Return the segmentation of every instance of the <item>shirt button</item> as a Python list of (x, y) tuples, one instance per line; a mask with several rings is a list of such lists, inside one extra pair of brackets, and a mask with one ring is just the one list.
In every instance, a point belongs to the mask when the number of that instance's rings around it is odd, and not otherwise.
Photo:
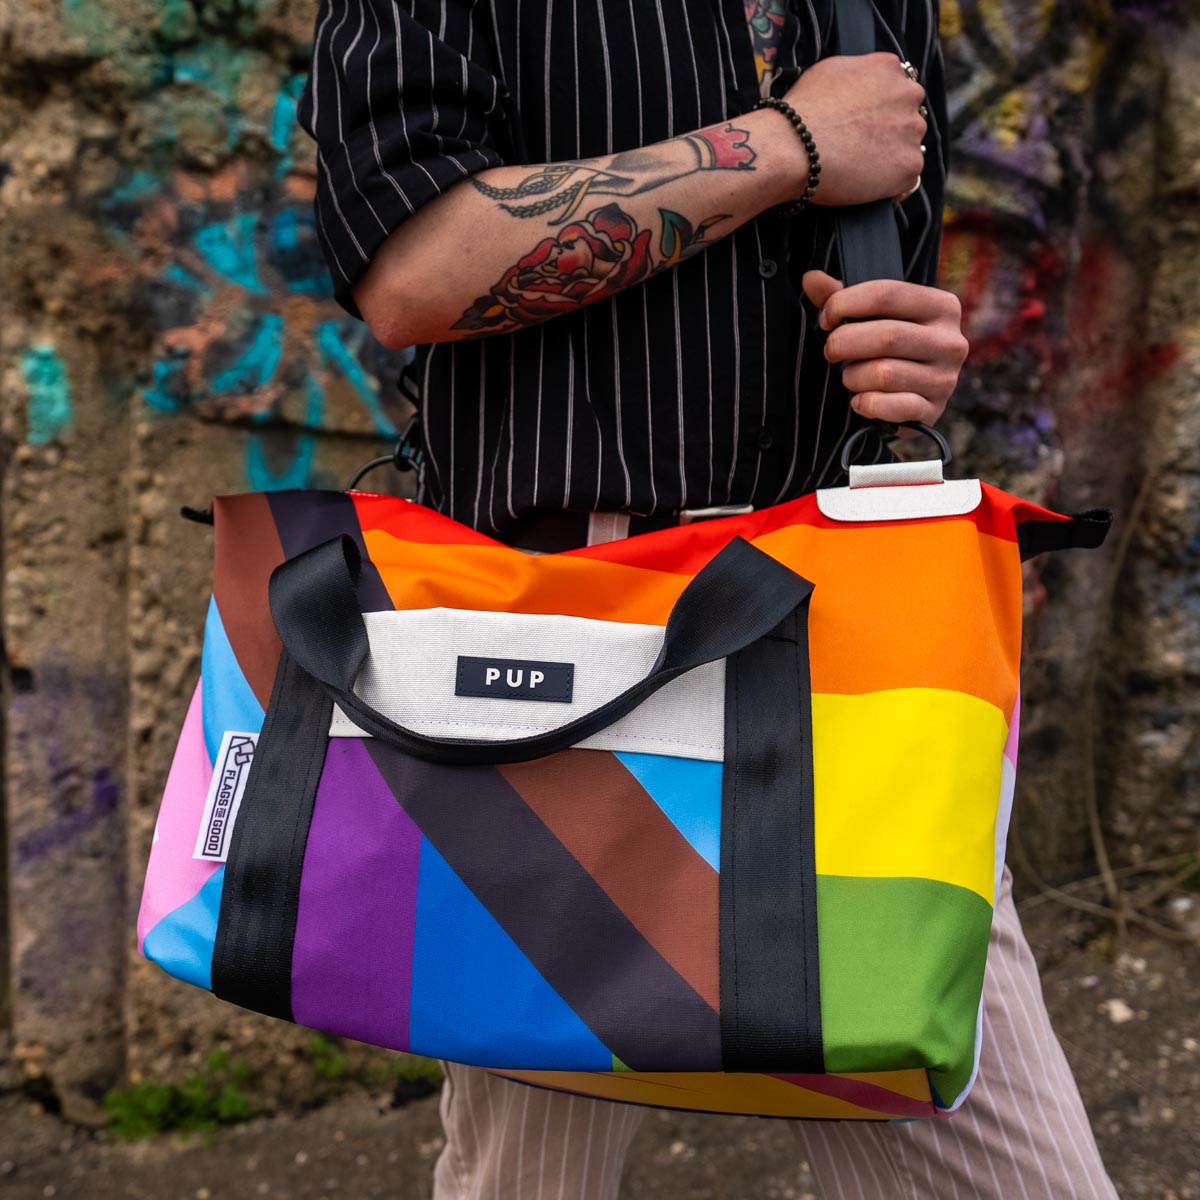
[(768, 429), (763, 429), (759, 434), (757, 439), (759, 448), (764, 451), (769, 450), (774, 444), (774, 437), (772, 432)]
[(777, 274), (778, 269), (778, 265), (774, 259), (768, 258), (764, 258), (759, 265), (759, 269), (760, 275), (764, 278), (771, 278)]

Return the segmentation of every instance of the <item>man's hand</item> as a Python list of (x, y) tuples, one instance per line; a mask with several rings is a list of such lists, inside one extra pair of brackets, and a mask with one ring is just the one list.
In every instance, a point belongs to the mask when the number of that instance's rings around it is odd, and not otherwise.
[(824, 354), (831, 363), (845, 363), (842, 382), (853, 393), (851, 405), (861, 416), (894, 422), (914, 420), (933, 425), (941, 416), (955, 388), (970, 346), (961, 329), (961, 306), (955, 294), (933, 287), (894, 281), (872, 281), (847, 288), (823, 271), (808, 271), (802, 279), (805, 294), (820, 311), (820, 327), (828, 333)]
[[(880, 52), (861, 56), (836, 56), (821, 60), (805, 71), (783, 98), (795, 108), (810, 129), (821, 164), (820, 184), (813, 195), (814, 205), (853, 205), (899, 196), (911, 190), (923, 171), (924, 157), (921, 149), (928, 127), (919, 110), (925, 98), (924, 88), (906, 75), (896, 54)], [(798, 140), (780, 117), (784, 130), (792, 136), (801, 177), (807, 180), (807, 159)], [(798, 196), (805, 185), (799, 180)]]

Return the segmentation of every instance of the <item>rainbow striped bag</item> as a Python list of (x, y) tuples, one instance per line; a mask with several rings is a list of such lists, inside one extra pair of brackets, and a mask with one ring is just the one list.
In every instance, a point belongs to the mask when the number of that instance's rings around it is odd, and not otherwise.
[(590, 1095), (689, 1109), (811, 1117), (908, 1118), (956, 1108), (977, 1067), (982, 979), (1013, 785), (1017, 738), (1022, 558), (1043, 550), (1100, 544), (1108, 514), (1058, 515), (975, 481), (942, 481), (940, 462), (852, 468), (851, 483), (772, 508), (563, 553), (529, 556), (411, 502), (369, 493), (291, 492), (234, 496), (215, 501), (215, 579), (198, 686), (188, 712), (158, 818), (138, 925), (140, 950), (169, 973), (243, 1006), (366, 1042), (493, 1069), (516, 1079)]

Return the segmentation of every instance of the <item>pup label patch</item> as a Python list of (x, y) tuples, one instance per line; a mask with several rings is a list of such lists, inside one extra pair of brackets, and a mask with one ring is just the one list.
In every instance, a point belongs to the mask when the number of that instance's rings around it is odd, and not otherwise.
[(258, 738), (254, 733), (226, 731), (220, 745), (193, 855), (194, 859), (215, 862), (226, 862), (228, 855), (230, 838), (249, 774)]
[(480, 657), (458, 656), (455, 694), (462, 696), (570, 703), (572, 699), (574, 664), (528, 660), (493, 659)]

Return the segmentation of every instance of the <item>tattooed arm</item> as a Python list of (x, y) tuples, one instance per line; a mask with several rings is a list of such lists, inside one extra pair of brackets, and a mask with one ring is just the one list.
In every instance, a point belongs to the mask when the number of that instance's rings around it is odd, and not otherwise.
[[(353, 291), (356, 304), (379, 340), (393, 348), (515, 331), (576, 310), (671, 267), (765, 210), (794, 198), (805, 189), (808, 159), (788, 120), (773, 110), (755, 110), (720, 124), (650, 146), (594, 159), (529, 166), (491, 168), (465, 180), (420, 209), (390, 234)], [(804, 73), (785, 97), (803, 113), (821, 153), (822, 174), (816, 202), (837, 205), (856, 204), (906, 192), (924, 165), (919, 143), (926, 125), (917, 110), (925, 91), (905, 75), (893, 54), (824, 59)]]
[(797, 138), (776, 113), (762, 111), (647, 147), (600, 158), (535, 166), (491, 168), (464, 181), (401, 225), (383, 245), (355, 290), (355, 301), (377, 337), (388, 346), (420, 344), (516, 330), (577, 309), (666, 270), (770, 206), (784, 202), (803, 190), (807, 161)]

